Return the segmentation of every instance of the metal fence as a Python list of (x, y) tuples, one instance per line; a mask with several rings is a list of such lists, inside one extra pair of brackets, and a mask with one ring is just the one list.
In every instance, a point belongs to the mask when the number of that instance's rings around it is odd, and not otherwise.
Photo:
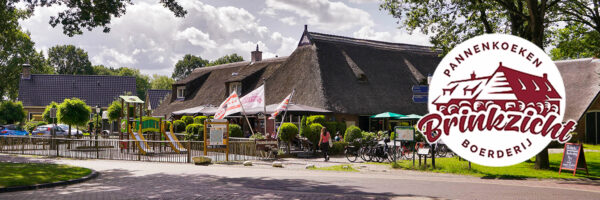
[[(126, 140), (101, 138), (97, 139), (91, 138), (79, 139), (67, 138), (34, 137), (28, 136), (0, 136), (0, 153), (47, 156), (50, 157), (61, 157), (83, 159), (95, 159), (128, 160), (158, 162), (164, 162), (187, 163), (191, 162), (193, 157), (204, 156), (204, 141), (180, 141), (180, 144), (187, 150), (178, 153), (171, 148), (169, 141), (161, 140), (147, 140), (147, 146), (153, 153), (141, 153), (134, 140)], [(264, 159), (263, 154), (256, 150), (255, 142), (252, 140), (237, 138), (232, 138), (229, 142), (229, 161), (236, 161)], [(208, 151), (206, 155), (214, 161), (226, 161), (226, 155), (224, 151)]]

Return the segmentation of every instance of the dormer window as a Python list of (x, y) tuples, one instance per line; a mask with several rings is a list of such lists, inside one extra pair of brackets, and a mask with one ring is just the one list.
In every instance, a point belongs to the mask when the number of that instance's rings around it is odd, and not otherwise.
[(235, 91), (238, 95), (241, 95), (242, 91), (242, 87), (241, 82), (232, 82), (230, 83), (229, 84), (229, 91), (228, 93), (230, 94)]
[(177, 99), (183, 99), (185, 98), (184, 94), (185, 90), (185, 86), (179, 86), (181, 87), (177, 87)]

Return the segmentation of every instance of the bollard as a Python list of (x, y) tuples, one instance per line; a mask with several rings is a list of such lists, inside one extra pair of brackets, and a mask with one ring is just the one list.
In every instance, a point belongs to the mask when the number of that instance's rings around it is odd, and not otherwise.
[(187, 141), (187, 148), (188, 146), (187, 151), (188, 149), (187, 154), (187, 162), (190, 163), (191, 163), (191, 142), (189, 138)]

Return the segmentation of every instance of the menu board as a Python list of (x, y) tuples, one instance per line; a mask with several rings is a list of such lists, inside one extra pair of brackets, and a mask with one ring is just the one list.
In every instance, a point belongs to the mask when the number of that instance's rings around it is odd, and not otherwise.
[(585, 159), (583, 148), (584, 147), (580, 144), (570, 143), (566, 143), (564, 148), (562, 161), (560, 166), (559, 173), (560, 174), (563, 169), (568, 170), (572, 170), (574, 175), (576, 174), (576, 170), (579, 169), (585, 169), (587, 174), (587, 165)]

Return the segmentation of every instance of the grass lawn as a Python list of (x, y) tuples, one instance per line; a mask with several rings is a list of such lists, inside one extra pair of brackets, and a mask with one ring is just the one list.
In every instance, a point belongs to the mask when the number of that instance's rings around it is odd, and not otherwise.
[[(308, 169), (314, 170), (318, 170), (335, 171), (341, 171), (354, 172), (358, 172), (358, 170), (354, 169), (351, 165), (347, 165), (348, 164), (344, 165), (337, 165), (325, 167), (311, 168)], [(345, 169), (344, 166), (347, 166)]]
[[(436, 169), (422, 169), (418, 167), (418, 160), (415, 167), (412, 166), (412, 160), (404, 161), (399, 162), (395, 167), (406, 169), (437, 172), (440, 173), (448, 173), (468, 175), (487, 178), (571, 178), (600, 178), (600, 152), (585, 152), (585, 156), (587, 163), (589, 174), (587, 177), (584, 170), (577, 170), (576, 176), (572, 176), (572, 171), (563, 171), (559, 176), (558, 172), (562, 157), (562, 153), (549, 154), (550, 165), (550, 169), (546, 170), (536, 170), (533, 168), (535, 163), (533, 158), (529, 161), (514, 165), (505, 167), (490, 167), (473, 164), (471, 170), (468, 169), (468, 161), (459, 161), (458, 157), (448, 158), (436, 158)], [(594, 149), (592, 150), (600, 149), (600, 145), (584, 145), (584, 149), (587, 150)], [(431, 160), (429, 160), (428, 165), (430, 164)]]
[(85, 168), (54, 164), (47, 164), (29, 163), (25, 164), (21, 163), (4, 163), (0, 162), (0, 188), (4, 187), (21, 186), (55, 182), (69, 180), (85, 176), (91, 173), (90, 169)]

